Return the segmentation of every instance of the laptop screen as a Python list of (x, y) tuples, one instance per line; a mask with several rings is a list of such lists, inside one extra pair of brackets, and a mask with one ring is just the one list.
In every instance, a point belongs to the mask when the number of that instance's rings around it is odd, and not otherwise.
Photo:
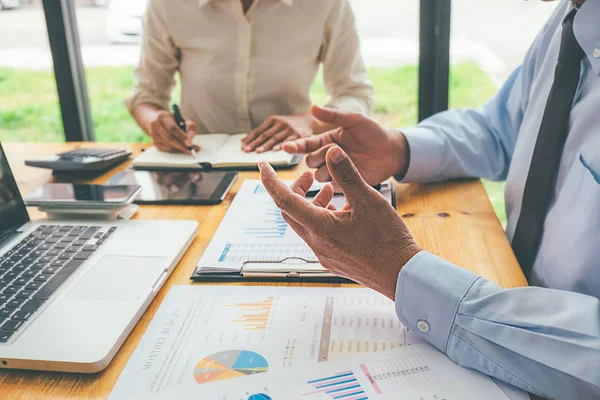
[(29, 221), (29, 217), (15, 180), (13, 176), (3, 149), (0, 142), (0, 241), (8, 234), (20, 227)]

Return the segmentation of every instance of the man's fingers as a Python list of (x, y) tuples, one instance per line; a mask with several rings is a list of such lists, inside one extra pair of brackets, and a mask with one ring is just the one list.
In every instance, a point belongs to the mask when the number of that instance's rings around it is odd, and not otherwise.
[(313, 116), (317, 119), (325, 123), (332, 124), (347, 129), (352, 129), (364, 121), (365, 117), (361, 114), (344, 112), (335, 109), (327, 108), (323, 108), (313, 104), (310, 109)]
[(288, 142), (290, 142), (298, 139), (301, 137), (297, 134), (291, 134), (291, 135), (286, 137), (281, 143), (276, 144), (273, 148), (274, 151), (278, 151), (282, 149), (282, 147), (283, 143)]
[(303, 239), (306, 239), (307, 235), (307, 233), (306, 229), (292, 218), (286, 213), (282, 211), (281, 213), (282, 217), (287, 224)]
[(368, 197), (374, 189), (368, 185), (359, 173), (355, 166), (348, 156), (341, 148), (334, 146), (328, 152), (326, 158), (329, 172), (333, 180), (340, 188), (344, 194), (348, 204), (354, 208), (358, 205), (366, 201)]
[(312, 185), (314, 181), (313, 175), (310, 171), (306, 171), (289, 187), (292, 191), (302, 196), (302, 197), (306, 197), (306, 195)]
[(271, 196), (279, 208), (300, 224), (304, 226), (310, 225), (312, 229), (318, 230), (322, 223), (325, 211), (311, 205), (306, 199), (295, 193), (284, 183), (279, 179), (271, 166), (267, 162), (262, 162), (258, 164), (261, 172), (261, 179), (267, 191)]
[(326, 154), (329, 149), (336, 144), (329, 144), (309, 154), (306, 159), (306, 163), (309, 168), (318, 168), (322, 166), (326, 163)]
[(331, 201), (333, 197), (334, 193), (333, 188), (330, 184), (326, 184), (316, 195), (313, 200), (313, 204), (319, 207), (327, 208)]
[(316, 180), (319, 182), (328, 182), (332, 180), (329, 170), (326, 164), (325, 164), (320, 167), (317, 170), (314, 175)]
[(282, 147), (285, 152), (292, 154), (303, 154), (312, 152), (326, 145), (334, 142), (333, 136), (335, 133), (335, 131), (331, 131), (325, 133), (284, 143)]

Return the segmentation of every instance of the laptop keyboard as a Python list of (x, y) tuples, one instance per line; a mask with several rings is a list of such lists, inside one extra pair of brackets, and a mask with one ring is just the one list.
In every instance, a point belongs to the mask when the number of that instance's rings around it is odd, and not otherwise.
[(61, 225), (41, 225), (0, 258), (0, 343), (6, 342), (50, 299), (52, 295), (99, 247), (117, 228), (112, 227)]

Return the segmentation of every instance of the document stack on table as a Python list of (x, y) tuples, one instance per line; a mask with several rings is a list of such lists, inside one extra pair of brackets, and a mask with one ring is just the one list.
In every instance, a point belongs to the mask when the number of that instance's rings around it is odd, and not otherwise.
[(394, 302), (369, 289), (356, 289), (273, 287), (249, 287), (215, 286), (174, 286), (167, 295), (137, 348), (127, 364), (111, 394), (110, 399), (171, 399), (178, 398), (212, 400), (266, 400), (295, 399), (318, 400), (332, 399), (479, 400), (508, 400), (507, 396), (488, 376), (457, 366), (443, 354), (406, 329), (396, 317)]
[[(279, 280), (313, 282), (350, 282), (347, 280), (333, 275), (320, 265), (314, 253), (283, 219), (279, 210), (259, 180), (245, 180), (214, 236), (199, 262), (191, 279), (199, 281), (246, 281), (250, 280), (271, 281)], [(379, 188), (391, 203), (394, 194), (392, 182), (386, 182)], [(345, 198), (337, 194), (332, 202), (340, 209), (345, 205)], [(310, 189), (317, 190), (323, 185), (317, 184)]]

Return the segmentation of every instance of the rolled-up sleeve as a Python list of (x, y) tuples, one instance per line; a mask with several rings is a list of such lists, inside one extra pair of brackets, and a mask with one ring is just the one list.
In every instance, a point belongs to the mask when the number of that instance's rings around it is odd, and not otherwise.
[(367, 115), (373, 111), (373, 87), (369, 81), (367, 71), (360, 50), (360, 43), (354, 15), (348, 0), (335, 0), (330, 10), (325, 27), (325, 36), (321, 58), (323, 65), (324, 86), (331, 99), (325, 106), (345, 111), (361, 113)]
[(175, 85), (175, 74), (179, 67), (179, 50), (175, 45), (170, 35), (165, 12), (163, 5), (168, 2), (151, 0), (148, 4), (143, 20), (143, 36), (140, 59), (135, 72), (135, 82), (132, 94), (126, 99), (125, 103), (130, 112), (137, 104), (148, 103), (154, 104), (163, 109), (168, 109), (172, 91)]
[(477, 370), (532, 393), (554, 399), (600, 399), (600, 312), (600, 300), (594, 297), (572, 292), (535, 287), (504, 289), (493, 283), (427, 252), (421, 252), (405, 265), (398, 277), (396, 297), (396, 309), (399, 319), (410, 329), (421, 335), (456, 363), (464, 367)]

